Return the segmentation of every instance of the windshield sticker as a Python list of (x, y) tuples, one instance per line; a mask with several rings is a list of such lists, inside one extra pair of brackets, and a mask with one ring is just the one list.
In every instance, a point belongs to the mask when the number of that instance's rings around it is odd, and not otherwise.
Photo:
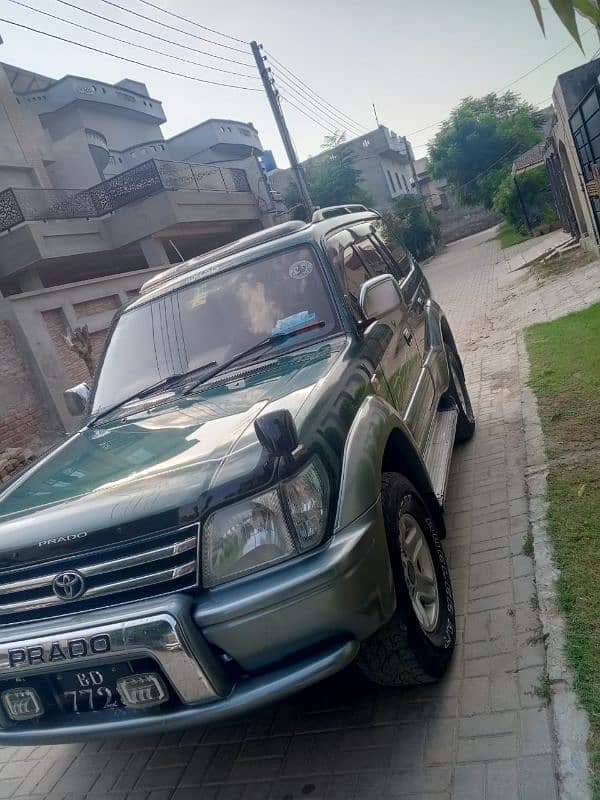
[(275, 326), (272, 330), (272, 335), (276, 335), (289, 332), (299, 328), (303, 327), (316, 319), (316, 313), (306, 310), (278, 320)]
[(290, 278), (295, 279), (302, 279), (306, 277), (312, 273), (313, 269), (313, 265), (310, 261), (306, 260), (301, 260), (292, 264), (289, 268), (289, 274)]
[(207, 296), (207, 288), (206, 283), (199, 283), (195, 289), (189, 304), (191, 308), (196, 308), (204, 304), (206, 300)]

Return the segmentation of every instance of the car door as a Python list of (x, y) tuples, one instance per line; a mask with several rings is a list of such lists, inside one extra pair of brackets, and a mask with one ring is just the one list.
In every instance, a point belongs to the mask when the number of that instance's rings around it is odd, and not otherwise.
[(407, 422), (419, 444), (423, 444), (429, 431), (430, 424), (435, 413), (435, 384), (427, 363), (426, 319), (427, 315), (426, 308), (430, 293), (429, 285), (419, 266), (407, 249), (398, 244), (390, 248), (386, 245), (381, 226), (377, 226), (370, 236), (392, 272), (398, 278), (400, 287), (408, 312), (408, 321), (420, 359), (419, 373), (414, 383), (414, 390), (407, 416)]
[[(388, 355), (388, 365), (386, 374), (397, 408), (403, 419), (407, 419), (408, 409), (415, 385), (419, 377), (422, 361), (410, 323), (410, 312), (404, 304), (392, 316), (390, 323), (394, 330), (394, 337), (391, 351)], [(365, 265), (370, 277), (392, 273), (397, 280), (400, 276), (392, 263), (386, 261), (372, 236), (372, 227), (368, 225), (361, 230), (353, 246)]]
[(403, 305), (387, 318), (368, 323), (363, 317), (359, 302), (360, 290), (365, 281), (377, 275), (388, 273), (389, 269), (368, 238), (371, 228), (363, 224), (335, 235), (328, 244), (328, 253), (336, 268), (348, 305), (357, 324), (364, 332), (363, 339), (367, 351), (378, 354), (378, 366), (382, 373), (392, 403), (404, 418), (411, 395), (411, 387), (417, 362), (413, 359), (417, 348), (411, 345), (411, 337), (408, 325), (408, 311)]

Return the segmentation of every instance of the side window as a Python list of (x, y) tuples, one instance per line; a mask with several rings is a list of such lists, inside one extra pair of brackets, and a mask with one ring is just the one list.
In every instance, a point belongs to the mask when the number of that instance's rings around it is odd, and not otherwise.
[(370, 276), (364, 264), (353, 245), (349, 245), (344, 248), (342, 256), (342, 276), (346, 293), (349, 299), (352, 311), (356, 319), (360, 320), (363, 318), (359, 302), (361, 286), (368, 280)]
[(365, 265), (352, 245), (353, 237), (349, 231), (344, 231), (331, 237), (328, 241), (326, 247), (329, 258), (334, 267), (340, 288), (343, 292), (354, 318), (361, 322), (363, 318), (359, 303), (360, 291), (363, 284), (370, 276)]
[(386, 261), (380, 248), (376, 247), (375, 241), (371, 237), (367, 237), (354, 245), (369, 273), (369, 277), (373, 277), (391, 272), (398, 278), (397, 270), (392, 270), (391, 261)]
[(387, 243), (384, 231), (380, 230), (376, 236), (374, 233), (373, 237), (379, 248), (390, 263), (394, 265), (394, 268), (388, 270), (397, 277), (398, 280), (402, 280), (410, 274), (412, 267), (409, 254), (402, 244), (398, 243)]

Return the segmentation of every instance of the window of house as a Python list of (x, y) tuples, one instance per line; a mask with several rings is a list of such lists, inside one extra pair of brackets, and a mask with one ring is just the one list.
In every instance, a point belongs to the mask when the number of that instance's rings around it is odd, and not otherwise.
[(396, 190), (394, 184), (393, 177), (390, 170), (387, 170), (387, 174), (391, 189), (391, 193), (394, 194)]
[(402, 176), (406, 192), (408, 193), (410, 191), (408, 183), (405, 175)]

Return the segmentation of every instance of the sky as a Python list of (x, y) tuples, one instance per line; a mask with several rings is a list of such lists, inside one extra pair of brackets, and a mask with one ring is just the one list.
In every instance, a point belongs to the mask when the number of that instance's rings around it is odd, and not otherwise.
[[(255, 39), (288, 70), (284, 73), (276, 62), (269, 62), (282, 95), (303, 108), (304, 114), (283, 100), (283, 109), (300, 158), (317, 153), (328, 131), (346, 128), (350, 138), (376, 126), (373, 109), (375, 103), (379, 122), (408, 137), (418, 158), (426, 153), (426, 145), (437, 129), (431, 124), (443, 120), (462, 98), (501, 89), (547, 59), (551, 60), (510, 88), (541, 108), (549, 103), (556, 76), (589, 60), (600, 47), (598, 36), (587, 20), (580, 19), (584, 56), (545, 2), (546, 38), (540, 30), (528, 0), (380, 0), (372, 6), (364, 0), (286, 2), (266, 0), (202, 3), (197, 0), (153, 0), (154, 4), (246, 42)], [(24, 30), (0, 21), (0, 60), (56, 78), (70, 73), (111, 83), (127, 78), (145, 82), (152, 97), (161, 100), (168, 119), (162, 130), (167, 138), (212, 116), (255, 123), (264, 148), (273, 150), (278, 166), (287, 166), (287, 159), (264, 92), (214, 86), (166, 74)], [(191, 26), (137, 0), (111, 0), (124, 8), (186, 30), (185, 34), (132, 15), (101, 0), (69, 0), (74, 4), (98, 14), (101, 20), (54, 0), (18, 0), (28, 5), (112, 35), (194, 61), (248, 75), (241, 78), (147, 52), (78, 29), (7, 1), (0, 0), (0, 17), (166, 69), (214, 81), (261, 88), (248, 46)], [(177, 42), (177, 46), (150, 39), (108, 21), (113, 20)], [(299, 96), (297, 78), (321, 96), (305, 90)], [(243, 51), (234, 50), (202, 41), (201, 36)], [(194, 52), (194, 48), (218, 55), (220, 59)], [(339, 110), (355, 122), (347, 126)]]

